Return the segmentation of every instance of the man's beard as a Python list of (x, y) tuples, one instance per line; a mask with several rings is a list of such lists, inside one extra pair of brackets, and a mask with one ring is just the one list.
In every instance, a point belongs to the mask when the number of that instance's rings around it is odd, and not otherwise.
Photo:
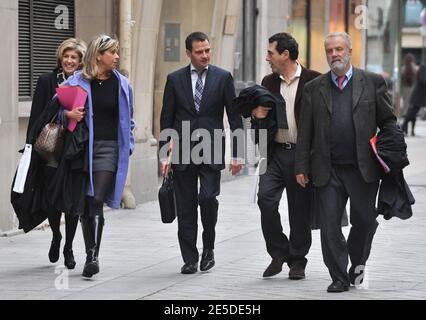
[(344, 61), (336, 61), (330, 65), (331, 70), (336, 74), (340, 74), (345, 71), (346, 68), (349, 62), (349, 57), (343, 57), (342, 60)]

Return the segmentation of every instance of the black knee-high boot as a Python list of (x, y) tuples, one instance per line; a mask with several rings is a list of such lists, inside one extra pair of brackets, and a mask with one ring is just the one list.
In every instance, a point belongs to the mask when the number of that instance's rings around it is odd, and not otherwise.
[(83, 277), (91, 277), (99, 272), (99, 259), (98, 261), (99, 250), (102, 234), (104, 223), (104, 218), (101, 216), (81, 216), (81, 222), (82, 228), (86, 251), (86, 261), (83, 272)]
[(78, 223), (78, 216), (75, 216), (65, 215), (66, 242), (65, 243), (63, 252), (64, 256), (64, 265), (69, 269), (74, 269), (76, 264), (73, 254), (72, 245), (73, 241), (76, 231)]

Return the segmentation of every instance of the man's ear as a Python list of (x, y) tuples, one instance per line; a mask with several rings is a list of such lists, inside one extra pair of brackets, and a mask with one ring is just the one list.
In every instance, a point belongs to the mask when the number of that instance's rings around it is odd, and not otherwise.
[(284, 56), (287, 58), (291, 57), (290, 56), (290, 52), (288, 50), (284, 50), (282, 54)]
[(186, 49), (186, 54), (188, 58), (191, 58), (191, 51), (190, 51)]

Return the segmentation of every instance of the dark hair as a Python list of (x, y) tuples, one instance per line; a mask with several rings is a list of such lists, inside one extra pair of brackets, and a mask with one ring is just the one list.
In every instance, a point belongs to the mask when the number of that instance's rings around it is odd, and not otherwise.
[(202, 42), (206, 41), (210, 41), (209, 40), (208, 36), (204, 33), (200, 32), (193, 32), (186, 38), (185, 43), (186, 48), (188, 51), (192, 51), (192, 45), (194, 41)]
[(286, 33), (278, 33), (269, 38), (269, 43), (277, 42), (276, 50), (277, 50), (279, 54), (281, 54), (286, 50), (288, 50), (290, 55), (290, 59), (293, 60), (297, 60), (299, 55), (298, 43), (297, 42), (290, 34)]

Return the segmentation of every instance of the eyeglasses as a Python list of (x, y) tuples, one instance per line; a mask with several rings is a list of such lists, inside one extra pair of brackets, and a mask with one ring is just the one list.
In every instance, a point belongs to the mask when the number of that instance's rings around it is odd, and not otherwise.
[(106, 35), (102, 36), (100, 43), (100, 47), (101, 46), (106, 43), (110, 41), (111, 39), (111, 37)]

